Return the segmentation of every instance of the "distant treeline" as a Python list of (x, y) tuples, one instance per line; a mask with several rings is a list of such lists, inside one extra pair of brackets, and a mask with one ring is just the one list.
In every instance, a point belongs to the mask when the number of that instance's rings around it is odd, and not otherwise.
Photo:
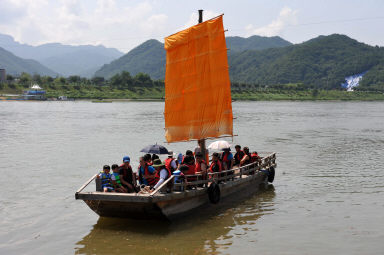
[[(49, 91), (92, 90), (96, 89), (106, 91), (109, 89), (114, 90), (129, 90), (133, 92), (148, 88), (156, 88), (159, 92), (164, 90), (164, 80), (153, 80), (148, 74), (140, 73), (132, 77), (128, 71), (124, 71), (114, 75), (109, 79), (102, 77), (94, 77), (90, 79), (82, 77), (76, 75), (67, 77), (59, 77), (41, 76), (37, 74), (31, 75), (27, 73), (23, 73), (19, 76), (6, 75), (6, 81), (0, 84), (0, 91), (7, 87), (13, 90), (19, 90), (28, 89), (32, 84), (37, 83), (43, 88)], [(268, 91), (304, 91), (309, 90), (316, 94), (318, 90), (345, 90), (341, 86), (335, 87), (326, 85), (317, 87), (312, 84), (297, 83), (275, 84), (251, 83), (231, 82), (231, 92), (238, 93)], [(360, 91), (380, 92), (384, 92), (384, 65), (376, 65), (375, 69), (365, 75), (360, 85), (354, 89)]]

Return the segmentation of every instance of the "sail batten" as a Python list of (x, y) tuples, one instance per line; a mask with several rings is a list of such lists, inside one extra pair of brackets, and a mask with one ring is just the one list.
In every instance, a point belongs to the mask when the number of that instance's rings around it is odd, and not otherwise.
[(165, 108), (164, 113), (165, 119), (166, 141), (171, 142), (200, 139), (210, 137), (219, 137), (225, 135), (233, 135), (232, 112), (229, 75), (227, 57), (227, 51), (223, 26), (222, 16), (217, 17), (184, 30), (165, 38), (165, 48), (167, 52), (166, 77), (165, 80)]

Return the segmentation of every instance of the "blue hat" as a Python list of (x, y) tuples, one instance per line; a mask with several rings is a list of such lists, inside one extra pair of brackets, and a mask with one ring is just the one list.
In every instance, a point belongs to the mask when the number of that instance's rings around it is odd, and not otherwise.
[(126, 162), (130, 162), (130, 157), (129, 156), (125, 156), (124, 158), (123, 156), (123, 162), (126, 163)]

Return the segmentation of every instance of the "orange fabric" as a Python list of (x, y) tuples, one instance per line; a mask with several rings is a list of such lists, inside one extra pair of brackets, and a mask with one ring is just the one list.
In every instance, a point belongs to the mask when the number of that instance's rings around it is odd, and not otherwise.
[(165, 84), (165, 117), (166, 141), (172, 142), (206, 138), (211, 137), (218, 137), (222, 135), (233, 135), (233, 120), (231, 100), (230, 83), (227, 58), (227, 50), (225, 40), (222, 17), (223, 16), (204, 22), (184, 30), (165, 38), (165, 48), (167, 52), (167, 58)]

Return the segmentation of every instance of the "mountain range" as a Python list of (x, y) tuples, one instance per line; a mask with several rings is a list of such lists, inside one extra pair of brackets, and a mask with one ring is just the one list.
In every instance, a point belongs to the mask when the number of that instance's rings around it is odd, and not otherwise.
[[(97, 69), (98, 69), (104, 64), (108, 63), (117, 58), (123, 55), (123, 53), (113, 48), (107, 48), (101, 45), (98, 46), (86, 45), (75, 46), (71, 45), (66, 45), (58, 43), (51, 43), (34, 46), (17, 42), (10, 35), (0, 34), (0, 47), (12, 53), (20, 58), (27, 59), (32, 59), (51, 69), (56, 73), (65, 76), (74, 75), (78, 75), (87, 77), (91, 77)], [(12, 73), (14, 69), (6, 72)], [(32, 70), (28, 72), (32, 73)]]
[[(149, 74), (154, 79), (164, 79), (165, 73), (166, 54), (164, 48), (164, 44), (156, 40), (152, 39), (145, 42), (133, 49), (122, 57), (113, 61), (109, 64), (106, 64), (95, 73), (95, 76), (100, 76), (108, 78), (122, 71), (128, 71), (131, 75), (135, 75), (140, 72)], [(256, 51), (271, 48), (283, 47), (291, 45), (291, 43), (279, 37), (264, 37), (255, 35), (247, 38), (237, 37), (226, 37), (226, 42), (229, 49), (229, 56), (238, 52), (246, 50), (254, 50)]]
[[(384, 79), (376, 80), (372, 77), (383, 77), (384, 53), (384, 47), (374, 47), (357, 41), (344, 35), (333, 34), (326, 36), (321, 36), (299, 44), (292, 44), (279, 37), (267, 37), (253, 36), (248, 38), (234, 37), (227, 37), (226, 42), (229, 49), (228, 60), (230, 68), (230, 75), (232, 82), (254, 84), (264, 86), (294, 83), (301, 83), (308, 87), (312, 87), (329, 89), (338, 88), (345, 82), (345, 77), (364, 72), (369, 79), (363, 77), (362, 83), (366, 86), (372, 85), (372, 81), (376, 83), (384, 84)], [(129, 52), (125, 55), (109, 64), (105, 65), (94, 74), (108, 78), (122, 71), (127, 71), (134, 75), (140, 72), (146, 73), (155, 79), (163, 79), (165, 75), (165, 52), (163, 48), (163, 44), (155, 40), (149, 40)]]

